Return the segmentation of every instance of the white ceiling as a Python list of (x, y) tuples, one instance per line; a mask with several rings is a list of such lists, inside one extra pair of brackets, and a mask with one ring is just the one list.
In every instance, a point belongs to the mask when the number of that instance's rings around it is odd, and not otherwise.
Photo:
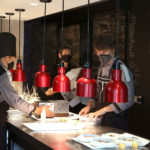
[[(38, 0), (0, 0), (0, 16), (5, 14), (5, 12), (13, 12), (16, 14), (11, 18), (15, 20), (18, 19), (18, 12), (14, 12), (16, 11), (14, 9), (18, 8), (22, 8), (26, 9), (26, 11), (22, 13), (22, 20), (28, 20), (36, 18), (43, 16), (44, 12), (44, 4), (42, 3)], [(47, 4), (47, 14), (52, 14), (58, 12), (60, 12), (62, 9), (62, 0), (52, 0), (52, 2)], [(88, 0), (65, 0), (65, 10), (66, 10), (77, 7), (85, 5), (87, 5)], [(92, 0), (90, 2), (92, 3), (97, 2), (102, 0)], [(32, 6), (29, 4), (34, 3), (39, 4), (36, 6)]]

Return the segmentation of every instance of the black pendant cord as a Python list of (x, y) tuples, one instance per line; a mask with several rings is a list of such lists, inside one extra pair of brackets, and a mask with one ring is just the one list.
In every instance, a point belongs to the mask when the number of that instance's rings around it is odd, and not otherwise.
[(120, 6), (119, 8), (120, 3), (118, 2), (121, 0), (116, 0), (116, 4), (117, 14), (117, 26), (116, 39), (116, 56), (119, 60), (119, 28), (120, 18), (119, 20), (120, 14)]
[(43, 52), (42, 59), (42, 63), (44, 63), (45, 53), (45, 38), (46, 24), (46, 2), (43, 4), (45, 4), (44, 13), (44, 18), (43, 31)]
[(3, 19), (1, 17), (1, 33), (2, 31), (2, 23)]
[(10, 34), (11, 21), (11, 16), (15, 14), (14, 13), (8, 12), (6, 13), (5, 14), (9, 16), (9, 25), (8, 30)]
[(20, 33), (21, 29), (21, 11), (19, 11), (19, 61), (20, 59), (20, 43), (21, 31)]
[(21, 30), (21, 12), (24, 12), (26, 10), (24, 9), (16, 9), (14, 10), (19, 12), (19, 60), (18, 58), (19, 62), (21, 62), (20, 55), (20, 44)]
[(89, 59), (90, 45), (90, 0), (88, 0), (87, 14), (87, 64), (85, 65), (89, 65), (86, 67), (89, 67), (90, 61), (89, 63)]
[(63, 50), (64, 46), (64, 0), (62, 0), (62, 21), (61, 34), (61, 64), (63, 62), (62, 55)]
[(125, 25), (126, 23), (125, 32), (125, 48), (126, 52), (125, 59), (125, 63), (128, 67), (129, 65), (129, 31), (130, 17), (130, 13), (129, 9), (127, 10), (126, 11), (126, 21)]
[(0, 16), (1, 20), (1, 33), (2, 31), (3, 23), (3, 19), (7, 17), (3, 16)]
[(9, 16), (9, 34), (10, 32), (10, 14)]

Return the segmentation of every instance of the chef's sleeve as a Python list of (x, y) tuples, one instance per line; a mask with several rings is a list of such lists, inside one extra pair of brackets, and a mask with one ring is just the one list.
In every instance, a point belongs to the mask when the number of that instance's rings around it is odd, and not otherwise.
[(19, 110), (24, 113), (29, 114), (35, 109), (34, 105), (30, 104), (21, 98), (12, 86), (10, 82), (6, 73), (5, 72), (2, 76), (1, 74), (0, 81), (0, 91), (4, 99), (8, 104), (11, 107)]

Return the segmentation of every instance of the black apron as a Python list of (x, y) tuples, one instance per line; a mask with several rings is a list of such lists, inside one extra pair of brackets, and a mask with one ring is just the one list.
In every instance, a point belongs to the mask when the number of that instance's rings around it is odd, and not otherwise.
[[(7, 149), (6, 142), (6, 127), (7, 113), (8, 108), (9, 110), (9, 106), (5, 101), (1, 101), (3, 102), (0, 102), (0, 150), (6, 150)], [(0, 76), (4, 74), (6, 72), (1, 66), (0, 64)], [(1, 91), (0, 94), (1, 96)]]
[[(117, 109), (117, 110), (121, 113), (117, 114), (114, 112), (109, 112), (104, 115), (103, 116), (101, 121), (101, 125), (105, 126), (109, 126), (123, 130), (126, 130), (126, 132), (128, 128), (127, 117), (126, 113), (121, 111), (121, 110), (117, 104), (113, 104)], [(98, 73), (97, 84), (97, 100), (98, 98), (96, 106), (98, 106), (97, 109), (97, 110), (105, 107), (106, 106), (110, 105), (110, 103), (104, 102), (104, 88), (107, 83), (110, 82), (111, 78), (111, 72), (112, 68), (110, 68), (108, 76), (102, 76), (102, 71)]]

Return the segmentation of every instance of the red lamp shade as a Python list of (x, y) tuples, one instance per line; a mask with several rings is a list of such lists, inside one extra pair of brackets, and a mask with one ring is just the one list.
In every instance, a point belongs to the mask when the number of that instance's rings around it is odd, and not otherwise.
[(122, 71), (120, 69), (118, 70), (112, 70), (112, 80), (105, 86), (104, 91), (104, 101), (112, 103), (127, 103), (128, 101), (128, 92), (127, 87), (124, 82), (121, 81), (121, 75)]
[(91, 69), (89, 68), (84, 68), (83, 71), (83, 77), (79, 78), (77, 81), (77, 85), (76, 94), (77, 96), (86, 97), (96, 97), (96, 81), (95, 79), (91, 79)]
[(22, 69), (22, 65), (21, 60), (18, 60), (16, 67), (16, 70), (13, 71), (13, 76), (12, 77), (13, 81), (17, 81), (24, 82), (26, 79), (25, 71)]
[(53, 83), (52, 87), (53, 85), (53, 91), (60, 92), (70, 92), (70, 80), (65, 74), (65, 69), (62, 65), (61, 67), (58, 67), (58, 75), (54, 78)]
[(35, 86), (38, 87), (50, 87), (50, 82), (51, 78), (49, 73), (47, 72), (46, 71), (46, 65), (42, 64), (40, 64), (40, 71), (36, 73), (34, 78)]

